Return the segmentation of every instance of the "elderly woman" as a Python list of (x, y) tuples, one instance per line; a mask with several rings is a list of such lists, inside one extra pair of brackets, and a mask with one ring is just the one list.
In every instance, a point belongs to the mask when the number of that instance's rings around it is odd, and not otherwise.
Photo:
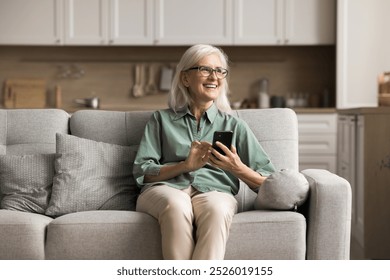
[[(232, 219), (237, 210), (237, 202), (234, 196), (239, 191), (239, 179), (252, 188), (258, 188), (269, 174), (275, 171), (268, 157), (247, 125), (241, 120), (229, 114), (231, 110), (227, 97), (228, 85), (225, 78), (228, 74), (227, 57), (221, 49), (208, 45), (196, 45), (189, 48), (182, 57), (178, 65), (169, 97), (169, 108), (155, 112), (147, 124), (134, 164), (134, 175), (141, 192), (137, 202), (137, 211), (148, 213), (157, 219), (161, 226), (163, 259), (223, 259)], [(233, 131), (232, 145), (228, 147), (217, 141), (217, 145), (224, 153), (219, 153), (211, 144), (214, 132), (222, 130)]]

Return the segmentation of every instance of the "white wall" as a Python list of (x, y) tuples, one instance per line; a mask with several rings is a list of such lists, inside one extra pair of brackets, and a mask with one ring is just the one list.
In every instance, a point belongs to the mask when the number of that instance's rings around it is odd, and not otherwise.
[(336, 81), (337, 87), (337, 108), (374, 107), (378, 105), (377, 98), (377, 88), (378, 90), (377, 78), (379, 74), (385, 71), (390, 71), (390, 42), (388, 18), (386, 14), (390, 9), (390, 0), (338, 0), (337, 13), (337, 77)]

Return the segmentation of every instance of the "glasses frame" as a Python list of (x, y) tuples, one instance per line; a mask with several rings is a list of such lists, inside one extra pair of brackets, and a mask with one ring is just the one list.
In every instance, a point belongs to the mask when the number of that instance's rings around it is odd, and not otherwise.
[[(229, 72), (227, 69), (220, 67), (218, 67), (214, 69), (208, 66), (196, 66), (189, 68), (184, 71), (197, 70), (202, 75), (200, 76), (207, 77), (211, 76), (214, 72), (216, 73), (216, 77), (221, 80), (226, 78)], [(209, 69), (211, 70), (209, 75), (204, 75), (202, 71), (203, 70), (207, 70), (205, 69)], [(220, 72), (217, 72), (222, 70), (225, 71), (226, 75)], [(223, 75), (225, 76), (220, 77), (217, 75)], [(209, 72), (208, 70), (207, 72)]]

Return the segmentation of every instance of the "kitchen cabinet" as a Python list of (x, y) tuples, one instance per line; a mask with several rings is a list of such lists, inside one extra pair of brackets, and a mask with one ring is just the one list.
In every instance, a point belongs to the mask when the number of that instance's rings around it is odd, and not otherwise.
[(334, 11), (335, 0), (216, 0), (212, 1), (204, 0), (48, 0), (33, 1), (12, 0), (2, 0), (0, 12), (0, 44), (59, 45), (189, 45), (199, 43), (206, 43), (220, 45), (295, 45), (334, 44), (335, 9)]
[(388, 25), (388, 12), (390, 9), (390, 1), (386, 0), (374, 0), (370, 1), (362, 0), (339, 0), (337, 3), (337, 32), (336, 69), (337, 99), (336, 104), (337, 108), (342, 109), (364, 107), (374, 107), (378, 106), (378, 83), (377, 79), (379, 74), (390, 69), (390, 58), (389, 54), (390, 46), (390, 36), (384, 35), (384, 31)]
[(313, 168), (320, 169), (325, 169), (335, 173), (336, 169), (337, 134), (337, 113), (309, 114), (302, 113), (297, 115), (298, 121), (299, 145), (299, 169), (301, 170)]
[(328, 44), (335, 44), (336, 24), (336, 0), (329, 0), (325, 1), (321, 0), (236, 0), (234, 3), (234, 43), (241, 45), (305, 45)]
[(215, 1), (203, 0), (192, 1), (186, 0), (161, 0), (156, 2), (156, 39), (155, 43), (158, 45), (189, 45), (199, 43), (230, 45), (232, 44), (232, 0), (213, 0)]
[(153, 25), (154, 21), (154, 0), (110, 0), (109, 43), (116, 45), (151, 45), (154, 41)]
[(108, 18), (107, 7), (107, 1), (103, 0), (64, 0), (65, 5), (64, 9), (65, 19), (65, 39), (64, 43), (68, 45), (97, 45), (106, 43), (107, 35)]
[(153, 40), (152, 30), (153, 20), (152, 16), (153, 4), (153, 0), (65, 0), (64, 8), (65, 18), (65, 45), (129, 45), (152, 44)]
[(19, 45), (55, 45), (61, 43), (62, 33), (62, 0), (44, 0), (36, 1), (14, 0), (1, 0), (0, 5), (0, 44)]
[(154, 43), (153, 30), (154, 0), (45, 0), (35, 1), (13, 0), (0, 0), (0, 44), (31, 45), (145, 45)]
[(338, 119), (338, 146), (337, 173), (349, 181), (352, 188), (352, 204), (351, 241), (358, 257), (366, 259), (390, 259), (390, 204), (388, 203), (390, 196), (389, 184), (390, 180), (390, 121), (390, 108), (364, 108), (345, 110), (341, 110)]

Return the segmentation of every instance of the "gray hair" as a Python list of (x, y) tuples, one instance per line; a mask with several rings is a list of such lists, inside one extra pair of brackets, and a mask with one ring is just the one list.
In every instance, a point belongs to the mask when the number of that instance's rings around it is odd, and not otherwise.
[[(176, 111), (189, 105), (191, 98), (189, 94), (188, 89), (183, 85), (181, 77), (182, 72), (189, 68), (194, 66), (199, 61), (203, 58), (209, 55), (214, 54), (218, 55), (222, 63), (222, 67), (228, 69), (228, 59), (226, 54), (219, 48), (209, 45), (199, 44), (193, 46), (186, 50), (176, 68), (176, 72), (172, 82), (172, 86), (169, 95), (168, 100), (168, 104), (171, 109), (176, 112)], [(229, 90), (227, 81), (225, 81), (222, 86), (221, 91), (218, 97), (215, 101), (216, 106), (220, 111), (230, 113), (231, 109), (230, 104), (228, 98), (228, 94)]]

